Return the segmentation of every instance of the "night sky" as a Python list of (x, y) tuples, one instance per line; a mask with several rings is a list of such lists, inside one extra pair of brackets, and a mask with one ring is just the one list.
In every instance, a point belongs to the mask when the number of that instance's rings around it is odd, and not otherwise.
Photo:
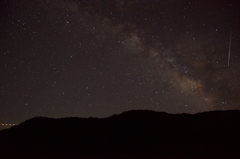
[[(240, 109), (240, 2), (235, 0), (107, 0), (6, 0), (0, 2), (0, 123), (18, 123), (35, 116), (44, 116), (57, 118), (73, 116), (82, 117), (105, 117), (125, 111), (135, 109), (146, 109), (171, 113), (195, 113), (204, 111)], [(230, 57), (230, 66), (228, 69), (228, 59), (230, 39), (231, 39)]]

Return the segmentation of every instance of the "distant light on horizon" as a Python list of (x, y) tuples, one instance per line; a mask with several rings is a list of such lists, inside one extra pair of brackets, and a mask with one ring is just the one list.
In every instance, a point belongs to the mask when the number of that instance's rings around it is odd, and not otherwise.
[(16, 124), (0, 124), (3, 126), (14, 126), (18, 124)]

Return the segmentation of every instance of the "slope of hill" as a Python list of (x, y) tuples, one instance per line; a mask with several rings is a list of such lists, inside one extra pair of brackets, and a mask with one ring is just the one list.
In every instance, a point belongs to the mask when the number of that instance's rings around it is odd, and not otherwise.
[(101, 119), (95, 118), (69, 118), (55, 119), (40, 117), (36, 117), (9, 129), (0, 131), (0, 158), (32, 158), (36, 159), (59, 158), (63, 159), (78, 158), (84, 159), (101, 158), (156, 158), (193, 158), (197, 159), (208, 158), (215, 159), (228, 158), (240, 158), (240, 111), (235, 110), (229, 111), (218, 111), (201, 113), (193, 115), (185, 114), (176, 114), (176, 115), (151, 111), (140, 110), (125, 112), (119, 115), (115, 115), (108, 118)]

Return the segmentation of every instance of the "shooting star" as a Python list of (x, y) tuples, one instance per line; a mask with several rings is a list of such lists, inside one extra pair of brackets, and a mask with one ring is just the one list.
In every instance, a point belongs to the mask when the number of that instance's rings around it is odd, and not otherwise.
[(231, 43), (232, 33), (231, 31), (230, 36), (229, 48), (228, 61), (228, 69), (230, 65), (230, 59), (231, 47)]

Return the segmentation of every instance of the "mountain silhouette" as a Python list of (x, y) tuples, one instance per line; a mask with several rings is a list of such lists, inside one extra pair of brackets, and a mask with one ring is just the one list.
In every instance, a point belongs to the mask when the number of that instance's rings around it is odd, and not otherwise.
[(60, 159), (73, 159), (77, 158), (81, 159), (114, 158), (137, 159), (141, 158), (152, 159), (181, 158), (186, 159), (190, 158), (199, 159), (221, 159), (240, 158), (240, 111), (236, 110), (207, 112), (195, 114), (170, 114), (145, 110), (132, 110), (134, 111), (123, 112), (122, 114), (100, 119), (96, 118), (76, 118), (72, 117), (68, 118), (55, 119), (43, 117), (36, 117), (28, 120), (20, 124), (4, 130), (0, 130), (0, 158), (9, 159), (51, 159), (57, 158)]

